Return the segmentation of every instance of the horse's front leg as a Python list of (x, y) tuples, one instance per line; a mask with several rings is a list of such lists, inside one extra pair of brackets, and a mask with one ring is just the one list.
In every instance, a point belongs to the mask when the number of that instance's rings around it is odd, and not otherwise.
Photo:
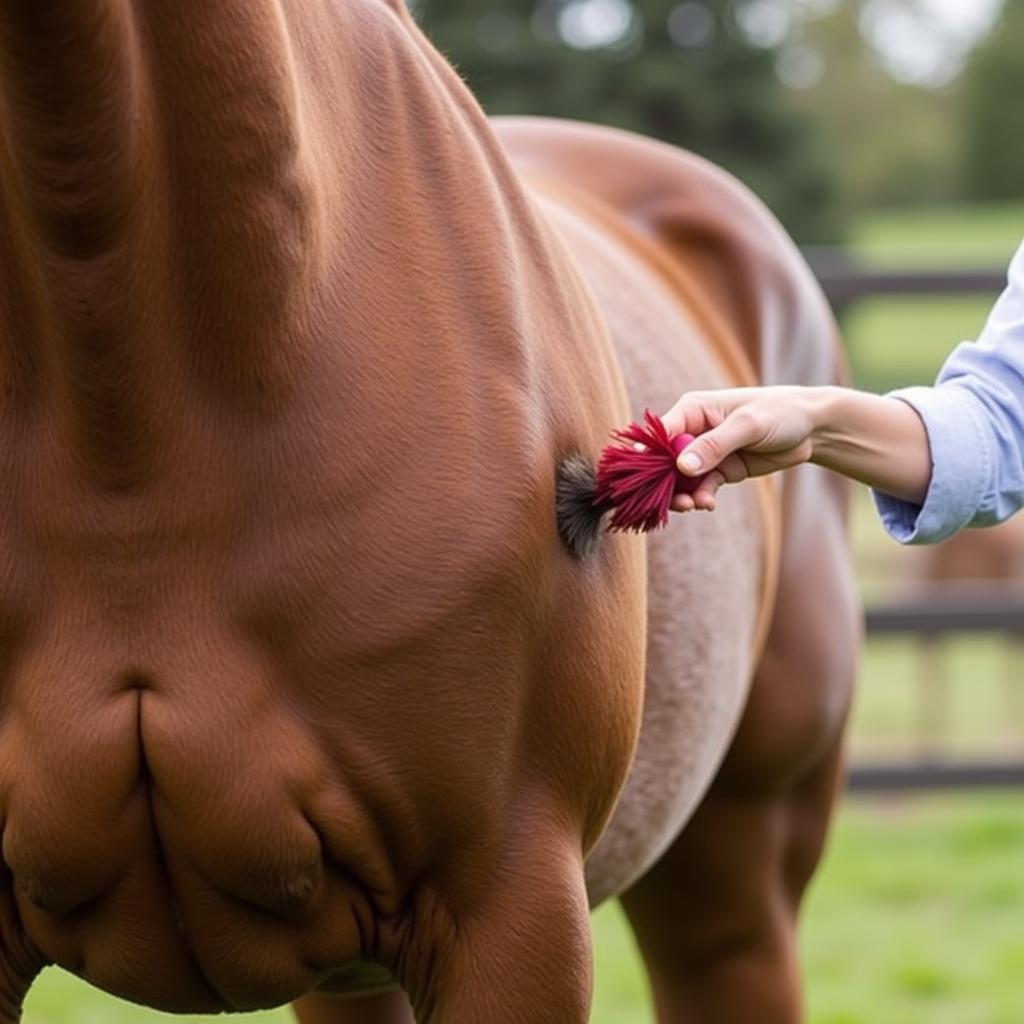
[(592, 973), (590, 926), (579, 837), (551, 840), (525, 824), (509, 850), (496, 864), (463, 865), (458, 872), (465, 880), (444, 896), (421, 894), (412, 902), (418, 908), (401, 927), (387, 963), (407, 991), (352, 998), (313, 993), (293, 1005), (300, 1024), (461, 1024), (586, 1024), (589, 1018)]
[(0, 952), (0, 1024), (18, 1024), (22, 1014), (22, 1003), (33, 981), (48, 961), (27, 936), (21, 922), (13, 890), (13, 881), (7, 868), (0, 863)]
[(453, 944), (437, 962), (437, 972), (421, 990), (411, 989), (420, 1024), (588, 1024), (592, 984), (592, 956), (590, 926), (580, 844), (563, 841), (553, 845), (525, 831), (518, 839), (520, 861), (495, 877), (486, 900), (455, 914)]

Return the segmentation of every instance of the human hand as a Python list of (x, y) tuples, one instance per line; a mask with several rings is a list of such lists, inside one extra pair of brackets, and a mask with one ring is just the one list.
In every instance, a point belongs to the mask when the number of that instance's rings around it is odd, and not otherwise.
[(687, 476), (702, 478), (694, 493), (676, 495), (671, 506), (675, 511), (712, 510), (716, 507), (716, 495), (721, 486), (786, 469), (809, 461), (813, 452), (812, 438), (819, 395), (824, 389), (792, 386), (776, 386), (685, 393), (662, 419), (671, 435), (690, 433), (697, 438), (681, 455), (678, 461), (679, 470)]

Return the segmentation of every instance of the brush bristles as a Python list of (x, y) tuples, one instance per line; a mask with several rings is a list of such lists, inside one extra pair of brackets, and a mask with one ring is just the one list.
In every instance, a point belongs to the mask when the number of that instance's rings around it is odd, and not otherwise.
[(645, 533), (666, 526), (673, 495), (695, 483), (678, 472), (676, 461), (679, 453), (692, 438), (687, 435), (672, 439), (660, 418), (650, 410), (645, 410), (645, 424), (631, 423), (626, 429), (613, 432), (613, 437), (621, 443), (607, 446), (603, 451), (599, 462), (595, 499), (601, 506), (615, 509), (608, 529), (615, 531)]
[(581, 559), (593, 554), (599, 539), (602, 519), (609, 506), (596, 502), (597, 480), (592, 463), (581, 455), (573, 455), (564, 459), (558, 467), (556, 479), (556, 511), (558, 530), (563, 542), (574, 557)]

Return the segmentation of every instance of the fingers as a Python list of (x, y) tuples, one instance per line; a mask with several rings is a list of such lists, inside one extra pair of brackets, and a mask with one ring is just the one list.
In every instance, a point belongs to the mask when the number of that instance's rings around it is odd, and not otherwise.
[(697, 435), (720, 424), (725, 417), (720, 404), (731, 394), (723, 390), (722, 392), (691, 392), (684, 394), (662, 418), (665, 425), (671, 435), (686, 433)]
[(683, 493), (673, 497), (670, 508), (674, 511), (684, 513), (694, 511), (696, 507), (695, 501), (692, 495)]
[[(719, 467), (736, 452), (764, 440), (764, 427), (759, 418), (744, 407), (724, 418), (720, 425), (702, 434), (681, 454), (677, 463), (681, 472), (689, 476), (699, 476)], [(743, 479), (747, 476), (745, 468)]]
[(733, 454), (729, 456), (715, 469), (702, 479), (693, 494), (679, 494), (673, 500), (671, 507), (676, 512), (703, 511), (714, 511), (717, 505), (716, 496), (719, 489), (725, 484), (734, 484), (746, 480), (750, 474), (747, 466), (741, 456)]
[(699, 476), (713, 469), (732, 453), (762, 439), (764, 432), (763, 417), (756, 414), (750, 407), (766, 389), (742, 388), (703, 392), (691, 392), (684, 394), (662, 418), (670, 434), (690, 433), (698, 438), (679, 459), (679, 469), (689, 476)]

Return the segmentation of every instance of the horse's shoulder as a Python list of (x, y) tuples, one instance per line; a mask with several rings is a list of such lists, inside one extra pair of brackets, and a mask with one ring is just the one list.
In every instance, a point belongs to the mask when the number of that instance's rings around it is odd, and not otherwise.
[(762, 382), (824, 383), (834, 380), (838, 371), (834, 325), (827, 304), (808, 266), (789, 236), (763, 203), (732, 175), (693, 153), (630, 133), (595, 125), (538, 118), (500, 118), (492, 123), (518, 170), (587, 192), (612, 208), (649, 239), (653, 239), (699, 281), (741, 343)]

